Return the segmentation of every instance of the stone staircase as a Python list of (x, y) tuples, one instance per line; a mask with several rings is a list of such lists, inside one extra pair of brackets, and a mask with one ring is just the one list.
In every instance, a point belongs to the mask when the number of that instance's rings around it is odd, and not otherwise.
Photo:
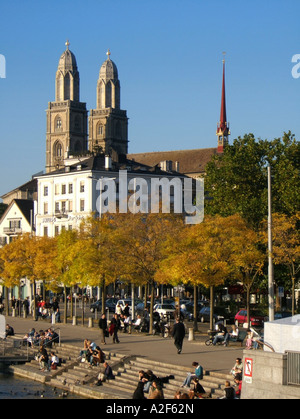
[[(177, 390), (188, 391), (180, 387), (191, 368), (159, 362), (160, 361), (151, 360), (138, 356), (132, 356), (130, 357), (118, 354), (112, 351), (104, 351), (106, 359), (112, 368), (115, 376), (115, 380), (110, 380), (104, 383), (100, 386), (95, 386), (99, 372), (103, 371), (103, 366), (91, 366), (87, 362), (82, 363), (79, 358), (80, 348), (71, 345), (63, 344), (60, 346), (56, 346), (53, 350), (58, 357), (62, 359), (62, 364), (56, 370), (46, 371), (44, 372), (39, 370), (39, 363), (34, 359), (24, 364), (15, 365), (11, 365), (9, 370), (16, 375), (34, 380), (62, 390), (67, 394), (72, 393), (76, 394), (82, 397), (93, 399), (131, 399), (138, 382), (138, 371), (151, 369), (154, 374), (160, 378), (173, 375), (175, 379), (170, 379), (169, 382), (164, 384), (164, 397), (167, 399), (173, 399)], [(223, 389), (226, 380), (233, 381), (232, 376), (215, 372), (205, 371), (203, 379), (201, 383), (207, 394), (214, 398), (218, 398), (223, 396)]]
[[(175, 379), (170, 379), (169, 382), (164, 384), (163, 392), (166, 399), (174, 399), (175, 393), (179, 390), (183, 392), (189, 390), (181, 388), (181, 386), (185, 379), (188, 372), (191, 372), (191, 368), (178, 365), (169, 364), (151, 360), (140, 357), (137, 357), (124, 363), (124, 366), (118, 369), (116, 378), (108, 383), (104, 383), (103, 387), (109, 386), (110, 387), (122, 385), (122, 389), (126, 388), (127, 395), (131, 397), (137, 385), (138, 377), (138, 371), (150, 369), (157, 376), (161, 378), (173, 375)], [(214, 398), (218, 398), (223, 396), (223, 390), (226, 380), (232, 381), (232, 376), (218, 373), (205, 371), (203, 379), (201, 383), (207, 394)]]

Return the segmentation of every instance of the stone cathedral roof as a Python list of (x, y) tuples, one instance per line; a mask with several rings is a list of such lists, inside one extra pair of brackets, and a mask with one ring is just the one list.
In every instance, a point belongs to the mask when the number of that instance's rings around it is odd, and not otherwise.
[(110, 59), (110, 51), (108, 50), (107, 54), (108, 58), (107, 59), (102, 65), (100, 69), (99, 75), (99, 79), (110, 80), (117, 80), (118, 78), (118, 72), (116, 64)]
[(69, 41), (67, 41), (65, 45), (66, 45), (66, 49), (61, 56), (59, 60), (58, 69), (59, 70), (68, 70), (72, 71), (77, 70), (77, 64), (75, 56), (69, 49)]

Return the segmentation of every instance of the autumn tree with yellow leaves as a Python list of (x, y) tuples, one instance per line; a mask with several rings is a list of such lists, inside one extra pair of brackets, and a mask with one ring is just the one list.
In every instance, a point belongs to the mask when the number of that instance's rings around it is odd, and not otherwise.
[(100, 218), (90, 217), (82, 221), (78, 234), (78, 239), (74, 245), (72, 251), (72, 256), (73, 262), (70, 271), (73, 283), (81, 284), (82, 287), (88, 286), (99, 287), (102, 289), (102, 312), (105, 313), (106, 286), (115, 281), (118, 274), (118, 263), (115, 256), (114, 236), (115, 230), (113, 220), (109, 217), (105, 215)]
[[(266, 257), (257, 247), (257, 235), (238, 214), (229, 217), (207, 216), (201, 224), (185, 227), (180, 236), (174, 238), (170, 241), (169, 246), (173, 245), (173, 251), (163, 260), (155, 277), (157, 281), (175, 284), (184, 283), (194, 285), (194, 297), (197, 286), (202, 285), (210, 289), (210, 328), (213, 327), (214, 288), (223, 284), (228, 278), (233, 282), (242, 282), (247, 291), (247, 304), (249, 308), (250, 291), (255, 279), (262, 269)], [(194, 300), (194, 319), (197, 319), (196, 305)]]
[[(292, 314), (295, 315), (295, 287), (300, 271), (300, 211), (294, 215), (288, 216), (284, 214), (276, 213), (272, 215), (272, 233), (273, 261), (275, 265), (282, 265), (287, 268), (291, 283), (292, 305)], [(265, 243), (267, 243), (267, 232), (266, 224), (263, 224), (262, 230)]]
[(120, 277), (136, 285), (150, 286), (150, 328), (149, 332), (152, 334), (155, 279), (155, 275), (159, 267), (162, 260), (166, 255), (164, 248), (164, 244), (168, 237), (176, 237), (183, 225), (183, 218), (168, 214), (120, 214), (113, 218), (116, 230), (115, 241), (116, 254)]
[(36, 280), (43, 280), (49, 284), (49, 286), (53, 285), (53, 281), (54, 261), (56, 257), (56, 251), (54, 241), (52, 238), (44, 237), (39, 237), (28, 234), (23, 234), (1, 249), (0, 257), (2, 260), (2, 269), (1, 276), (5, 286), (7, 287), (20, 286), (20, 279), (27, 278), (33, 285), (33, 313), (35, 313), (37, 307), (36, 300)]

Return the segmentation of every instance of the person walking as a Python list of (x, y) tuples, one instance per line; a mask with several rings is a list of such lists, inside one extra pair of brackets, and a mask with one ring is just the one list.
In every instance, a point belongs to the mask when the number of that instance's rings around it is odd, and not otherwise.
[(29, 297), (25, 297), (27, 298), (23, 301), (23, 305), (26, 318), (29, 314), (29, 312), (30, 304)]
[(106, 344), (105, 339), (108, 333), (107, 326), (107, 322), (106, 315), (103, 313), (100, 320), (99, 321), (99, 327), (101, 331), (102, 337), (102, 344)]
[(118, 336), (118, 331), (119, 331), (121, 327), (121, 323), (118, 314), (115, 313), (111, 321), (111, 325), (113, 336), (113, 343), (118, 343), (120, 342)]
[(176, 321), (174, 327), (173, 326), (172, 336), (174, 339), (174, 344), (177, 349), (177, 353), (179, 354), (182, 352), (183, 340), (185, 336), (185, 327), (183, 323), (181, 322), (179, 318), (176, 318)]

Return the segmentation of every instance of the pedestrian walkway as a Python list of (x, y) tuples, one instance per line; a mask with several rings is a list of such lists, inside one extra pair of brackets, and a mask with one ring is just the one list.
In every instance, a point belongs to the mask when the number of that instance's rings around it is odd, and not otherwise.
[[(206, 346), (204, 343), (208, 336), (204, 334), (195, 334), (195, 341), (188, 341), (188, 333), (184, 340), (182, 353), (178, 355), (172, 338), (165, 338), (134, 332), (130, 334), (119, 333), (120, 344), (113, 344), (112, 337), (106, 339), (107, 345), (101, 345), (101, 339), (98, 327), (90, 327), (79, 325), (74, 326), (70, 323), (66, 324), (61, 323), (53, 325), (48, 321), (43, 320), (35, 321), (30, 318), (25, 319), (17, 317), (7, 317), (6, 322), (14, 328), (15, 334), (22, 336), (32, 328), (39, 330), (44, 330), (50, 326), (57, 330), (61, 337), (63, 343), (77, 346), (82, 349), (84, 338), (94, 341), (106, 351), (112, 350), (125, 356), (141, 356), (149, 359), (190, 368), (193, 361), (199, 362), (205, 370), (224, 373), (227, 374), (234, 364), (237, 357), (243, 358), (243, 348), (236, 344), (231, 344), (227, 347), (222, 346)], [(203, 333), (208, 324), (203, 328)]]

